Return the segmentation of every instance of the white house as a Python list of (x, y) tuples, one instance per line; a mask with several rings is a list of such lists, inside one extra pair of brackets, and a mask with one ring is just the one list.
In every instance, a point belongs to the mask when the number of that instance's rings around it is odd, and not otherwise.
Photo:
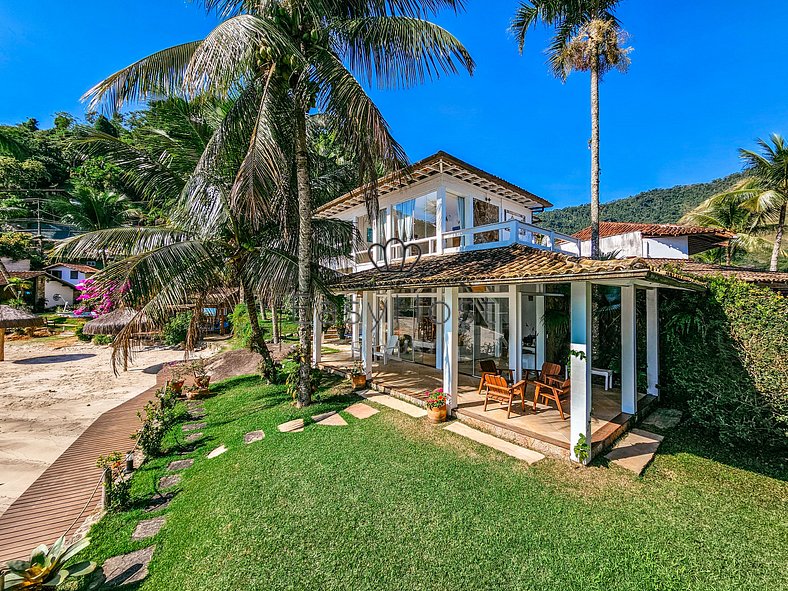
[(92, 277), (99, 270), (88, 265), (65, 263), (57, 263), (45, 267), (45, 271), (50, 275), (74, 285), (86, 279)]
[[(725, 247), (734, 234), (718, 229), (670, 224), (657, 224), (618, 222), (600, 222), (600, 250), (604, 253), (615, 253), (617, 258), (638, 257), (650, 259), (673, 259), (686, 260), (692, 255), (717, 247)], [(590, 226), (572, 235), (580, 241), (580, 254), (590, 257), (591, 247), (591, 230)], [(576, 246), (572, 243), (567, 248), (577, 254)]]
[[(359, 188), (319, 208), (316, 215), (354, 222), (363, 244), (342, 267), (345, 274), (332, 288), (353, 298), (352, 349), (359, 349), (365, 373), (372, 380), (375, 367), (382, 387), (398, 381), (389, 370), (379, 373), (390, 357), (401, 374), (428, 384), (440, 383), (452, 396), (451, 411), (462, 420), (487, 427), (538, 449), (577, 459), (579, 441), (587, 441), (592, 454), (597, 453), (638, 416), (658, 394), (658, 330), (657, 289), (698, 289), (696, 282), (650, 266), (639, 259), (596, 261), (573, 255), (581, 250), (581, 240), (533, 225), (533, 215), (552, 204), (534, 194), (445, 153), (440, 152), (378, 182), (379, 210), (375, 220), (369, 220), (365, 203), (366, 187)], [(558, 360), (568, 364), (572, 379), (564, 385), (566, 412), (561, 414), (542, 404), (518, 403), (513, 418), (482, 410), (484, 401), (476, 387), (482, 366), (492, 362), (510, 372), (516, 383), (547, 362), (544, 317), (548, 298), (569, 297), (571, 360)], [(592, 374), (607, 371), (592, 365), (591, 285), (617, 286), (621, 289), (622, 385), (619, 392), (592, 390)], [(648, 382), (646, 392), (637, 392), (636, 297), (641, 290), (646, 303)], [(321, 330), (314, 330), (313, 362), (322, 366)]]

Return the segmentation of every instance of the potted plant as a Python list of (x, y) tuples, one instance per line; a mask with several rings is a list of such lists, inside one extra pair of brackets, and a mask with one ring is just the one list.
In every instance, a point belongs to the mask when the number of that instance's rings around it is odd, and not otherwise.
[(363, 367), (362, 363), (356, 360), (350, 370), (350, 376), (354, 389), (358, 389), (366, 386), (367, 380), (366, 374)]
[(170, 390), (178, 396), (182, 394), (185, 381), (185, 377), (187, 370), (182, 363), (178, 362), (170, 365), (170, 377), (169, 386)]
[(441, 423), (446, 421), (447, 415), (447, 405), (450, 397), (444, 393), (441, 387), (432, 391), (425, 392), (426, 396), (426, 405), (428, 412), (428, 419), (433, 423)]

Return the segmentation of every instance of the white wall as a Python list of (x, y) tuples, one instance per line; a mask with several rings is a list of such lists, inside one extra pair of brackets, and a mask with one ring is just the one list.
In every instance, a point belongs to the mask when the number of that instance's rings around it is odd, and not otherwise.
[(67, 267), (58, 265), (59, 266), (55, 266), (47, 268), (47, 272), (57, 271), (61, 271), (61, 276), (62, 280), (74, 285), (84, 280), (87, 276), (81, 271), (77, 271), (77, 278), (72, 280), (71, 275), (72, 269)]
[(64, 285), (58, 281), (47, 278), (45, 285), (45, 292), (44, 296), (46, 300), (45, 306), (48, 308), (61, 307), (66, 303), (72, 308), (75, 300), (75, 290)]
[(643, 258), (659, 258), (682, 259), (688, 259), (688, 236), (679, 236), (675, 237), (644, 238), (642, 254)]
[[(640, 232), (629, 233), (606, 237), (600, 239), (600, 250), (604, 253), (617, 252), (617, 258), (636, 257), (653, 258), (688, 259), (688, 236), (671, 237), (643, 238)], [(591, 253), (591, 240), (581, 241), (581, 255), (588, 257)], [(573, 245), (564, 245), (565, 250), (571, 249), (576, 252)]]

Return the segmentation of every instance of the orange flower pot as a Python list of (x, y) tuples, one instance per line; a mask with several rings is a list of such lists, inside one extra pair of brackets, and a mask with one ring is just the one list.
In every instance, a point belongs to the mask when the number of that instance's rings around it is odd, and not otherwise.
[(444, 405), (436, 408), (427, 408), (428, 416), (428, 420), (432, 423), (436, 424), (445, 422), (447, 418), (447, 407), (448, 406)]

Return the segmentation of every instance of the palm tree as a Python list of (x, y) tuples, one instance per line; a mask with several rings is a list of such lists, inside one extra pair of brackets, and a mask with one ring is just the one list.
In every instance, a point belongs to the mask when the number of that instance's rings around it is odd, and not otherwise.
[[(286, 169), (295, 171), (298, 221), (298, 276), (299, 340), (301, 361), (298, 406), (311, 404), (311, 358), (312, 228), (313, 200), (307, 137), (307, 116), (314, 108), (329, 116), (333, 132), (354, 158), (361, 183), (369, 183), (370, 214), (376, 216), (375, 182), (381, 165), (385, 171), (401, 168), (407, 156), (391, 135), (390, 128), (355, 76), (384, 88), (407, 87), (461, 68), (472, 71), (474, 64), (466, 50), (450, 33), (425, 19), (441, 8), (462, 9), (462, 0), (205, 0), (205, 6), (225, 19), (203, 40), (187, 43), (160, 51), (112, 75), (86, 93), (93, 108), (103, 103), (115, 108), (157, 94), (182, 95), (237, 96), (236, 105), (255, 125), (229, 192), (230, 206), (254, 227), (261, 219), (275, 219), (282, 208), (273, 179), (284, 178)], [(271, 134), (270, 122), (275, 115), (288, 117), (293, 124), (291, 136), (292, 160), (283, 160), (283, 152)], [(215, 135), (200, 163), (209, 166), (226, 143)], [(198, 168), (197, 180), (185, 190), (195, 195), (211, 184)]]
[(527, 32), (541, 23), (553, 29), (555, 33), (547, 51), (551, 70), (555, 76), (565, 82), (571, 71), (589, 71), (591, 76), (591, 257), (596, 258), (600, 257), (599, 242), (600, 203), (599, 195), (600, 175), (599, 146), (600, 142), (599, 119), (599, 84), (605, 73), (613, 69), (625, 72), (629, 65), (631, 48), (623, 47), (626, 37), (614, 12), (621, 0), (526, 0), (520, 4), (510, 25), (522, 54)]
[(50, 206), (59, 219), (84, 231), (91, 231), (116, 227), (124, 224), (132, 214), (131, 204), (125, 196), (109, 191), (99, 191), (82, 186), (72, 190), (69, 194), (58, 197), (50, 202)]
[(757, 183), (751, 199), (743, 205), (759, 216), (761, 224), (775, 228), (775, 237), (770, 260), (770, 271), (778, 271), (778, 260), (781, 252), (786, 222), (786, 213), (788, 209), (788, 147), (783, 137), (778, 134), (771, 134), (771, 143), (760, 138), (757, 143), (761, 148), (760, 152), (743, 149), (739, 150), (741, 157)]

